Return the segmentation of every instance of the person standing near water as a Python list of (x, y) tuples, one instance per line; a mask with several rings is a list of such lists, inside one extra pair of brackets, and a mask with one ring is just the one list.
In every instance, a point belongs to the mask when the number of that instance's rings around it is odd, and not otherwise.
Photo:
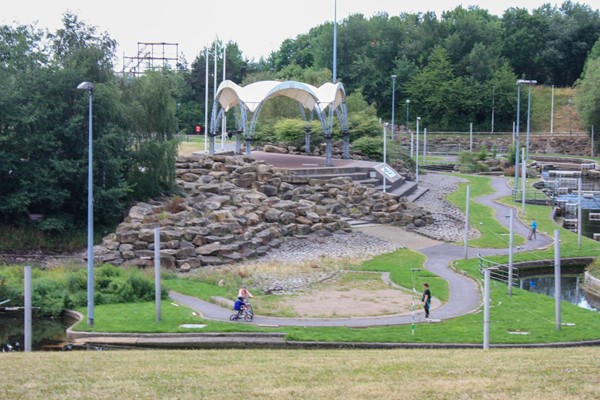
[(422, 302), (424, 303), (425, 317), (425, 318), (429, 318), (430, 309), (431, 301), (431, 292), (429, 288), (429, 284), (427, 283), (423, 283), (424, 291), (422, 297)]

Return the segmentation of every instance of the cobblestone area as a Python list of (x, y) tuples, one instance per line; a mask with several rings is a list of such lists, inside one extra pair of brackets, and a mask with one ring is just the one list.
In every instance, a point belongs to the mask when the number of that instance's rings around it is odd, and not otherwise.
[[(465, 216), (459, 208), (446, 201), (444, 196), (455, 191), (460, 183), (466, 181), (460, 178), (446, 175), (430, 173), (420, 177), (419, 186), (428, 188), (430, 190), (414, 203), (431, 212), (433, 219), (433, 223), (420, 228), (414, 228), (413, 231), (431, 238), (448, 242), (461, 242), (464, 238), (464, 232)], [(477, 237), (481, 234), (476, 230), (471, 228), (469, 235), (471, 239)]]
[(310, 236), (306, 238), (299, 239), (291, 238), (287, 240), (277, 249), (273, 249), (258, 261), (272, 261), (301, 262), (319, 259), (323, 257), (339, 258), (344, 257), (357, 257), (362, 258), (369, 257), (393, 251), (403, 247), (400, 245), (383, 240), (374, 236), (359, 232), (352, 232), (348, 233), (335, 233), (330, 236), (320, 237)]

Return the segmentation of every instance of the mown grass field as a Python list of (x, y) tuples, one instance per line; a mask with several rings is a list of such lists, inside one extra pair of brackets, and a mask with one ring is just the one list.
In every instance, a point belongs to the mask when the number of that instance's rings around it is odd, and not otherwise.
[(482, 350), (270, 350), (183, 350), (27, 353), (0, 354), (0, 363), (7, 374), (0, 387), (0, 398), (16, 400), (25, 399), (241, 399), (482, 399), (543, 399), (547, 400), (582, 399), (597, 399), (600, 382), (600, 347), (593, 348)]

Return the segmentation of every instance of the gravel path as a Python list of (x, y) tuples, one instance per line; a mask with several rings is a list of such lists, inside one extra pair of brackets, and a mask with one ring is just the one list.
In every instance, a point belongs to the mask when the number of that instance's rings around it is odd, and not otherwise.
[[(459, 184), (466, 181), (465, 179), (447, 175), (429, 173), (420, 177), (419, 186), (430, 189), (414, 203), (432, 213), (434, 223), (420, 228), (415, 228), (413, 231), (430, 238), (447, 242), (461, 242), (464, 237), (464, 232), (465, 216), (459, 208), (445, 200), (445, 195), (456, 191)], [(478, 237), (480, 233), (476, 229), (471, 228), (469, 234), (470, 239)]]
[(394, 251), (403, 247), (396, 243), (389, 242), (374, 236), (360, 232), (352, 232), (350, 233), (337, 233), (324, 237), (288, 238), (278, 249), (273, 249), (267, 254), (256, 261), (279, 261), (292, 263), (317, 260), (323, 257), (340, 258), (344, 257), (359, 258), (373, 257), (377, 255)]

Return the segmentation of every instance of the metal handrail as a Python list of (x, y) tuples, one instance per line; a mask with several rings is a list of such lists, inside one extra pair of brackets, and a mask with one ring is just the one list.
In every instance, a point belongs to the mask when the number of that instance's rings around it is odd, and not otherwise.
[[(479, 254), (477, 254), (478, 262), (478, 268), (479, 272), (483, 275), (486, 269), (490, 269), (490, 278), (499, 281), (503, 282), (508, 284), (508, 264), (499, 263), (486, 259)], [(512, 281), (512, 286), (519, 286), (519, 270), (513, 266)]]

